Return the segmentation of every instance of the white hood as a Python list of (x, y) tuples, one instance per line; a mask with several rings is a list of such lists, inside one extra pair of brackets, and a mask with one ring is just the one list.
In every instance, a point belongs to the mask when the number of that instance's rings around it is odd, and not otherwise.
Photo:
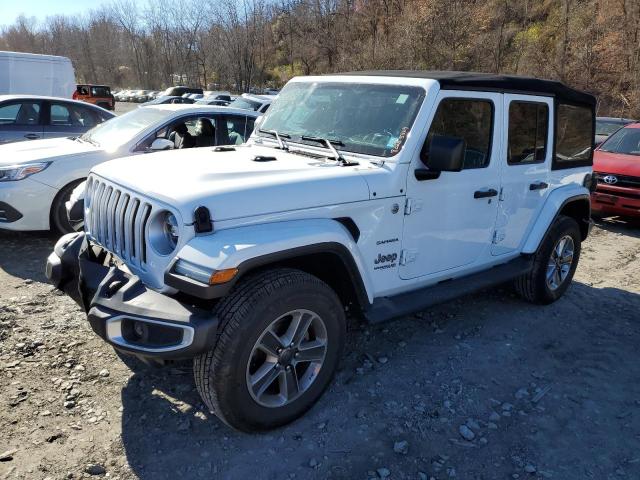
[[(209, 208), (214, 220), (222, 220), (366, 200), (370, 198), (369, 188), (359, 170), (372, 168), (366, 161), (360, 166), (342, 166), (331, 160), (317, 159), (260, 146), (243, 146), (227, 152), (214, 152), (212, 148), (189, 149), (149, 154), (137, 157), (134, 161), (126, 157), (100, 164), (92, 169), (93, 173), (134, 191), (172, 206), (179, 210), (185, 223), (191, 223), (194, 209), (203, 205)], [(274, 161), (255, 161), (256, 156), (275, 157)]]
[(47, 139), (16, 142), (3, 145), (0, 145), (0, 166), (17, 164), (29, 162), (46, 161), (51, 161), (67, 157), (73, 157), (79, 155), (91, 154), (104, 151), (103, 150), (89, 143), (65, 138), (56, 138), (52, 139)]

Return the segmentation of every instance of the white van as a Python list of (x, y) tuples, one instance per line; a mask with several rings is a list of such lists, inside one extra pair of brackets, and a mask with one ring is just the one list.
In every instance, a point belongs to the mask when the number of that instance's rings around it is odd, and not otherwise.
[(71, 98), (76, 88), (74, 69), (69, 58), (58, 56), (13, 52), (0, 51), (0, 94), (19, 94), (42, 95), (67, 98)]

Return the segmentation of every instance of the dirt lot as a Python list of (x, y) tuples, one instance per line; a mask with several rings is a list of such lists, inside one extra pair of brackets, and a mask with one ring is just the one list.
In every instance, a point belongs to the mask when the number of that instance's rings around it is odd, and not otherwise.
[(640, 227), (607, 221), (600, 224), (586, 244), (574, 284), (562, 300), (548, 307), (532, 306), (518, 299), (508, 288), (483, 292), (392, 323), (352, 331), (340, 373), (320, 402), (300, 421), (268, 434), (250, 435), (233, 432), (204, 410), (189, 374), (175, 368), (131, 374), (109, 347), (92, 334), (79, 308), (44, 282), (43, 263), (55, 240), (43, 234), (0, 234), (0, 478), (43, 479), (82, 478), (153, 479), (194, 478), (269, 479), (380, 478), (405, 479), (640, 479)]

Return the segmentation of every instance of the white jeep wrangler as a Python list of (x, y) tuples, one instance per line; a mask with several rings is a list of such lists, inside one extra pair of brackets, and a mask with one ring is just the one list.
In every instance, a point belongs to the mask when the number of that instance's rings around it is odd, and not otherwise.
[(294, 78), (286, 85), (246, 145), (154, 153), (130, 163), (126, 158), (95, 166), (87, 181), (84, 203), (85, 231), (60, 238), (46, 265), (49, 279), (80, 302), (94, 331), (118, 351), (152, 362), (193, 358), (196, 385), (206, 405), (230, 426), (247, 431), (271, 428), (294, 420), (314, 404), (331, 380), (344, 346), (347, 314), (377, 322), (404, 315), (480, 288), (511, 281), (526, 300), (544, 304), (557, 300), (569, 286), (590, 227), (591, 168), (594, 133), (594, 97), (553, 81), (472, 73), (388, 71)]

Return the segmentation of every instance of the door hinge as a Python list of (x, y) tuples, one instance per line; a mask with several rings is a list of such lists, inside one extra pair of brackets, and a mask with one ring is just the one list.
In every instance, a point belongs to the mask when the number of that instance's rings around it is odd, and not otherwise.
[(495, 230), (493, 234), (492, 242), (493, 244), (497, 244), (501, 242), (505, 239), (505, 232), (502, 230)]
[(402, 250), (400, 255), (399, 264), (402, 265), (406, 265), (411, 262), (416, 261), (415, 260), (417, 256), (417, 252), (414, 250)]
[(422, 206), (422, 202), (418, 200), (407, 198), (406, 200), (404, 212), (405, 215), (409, 215), (413, 213), (421, 210)]

